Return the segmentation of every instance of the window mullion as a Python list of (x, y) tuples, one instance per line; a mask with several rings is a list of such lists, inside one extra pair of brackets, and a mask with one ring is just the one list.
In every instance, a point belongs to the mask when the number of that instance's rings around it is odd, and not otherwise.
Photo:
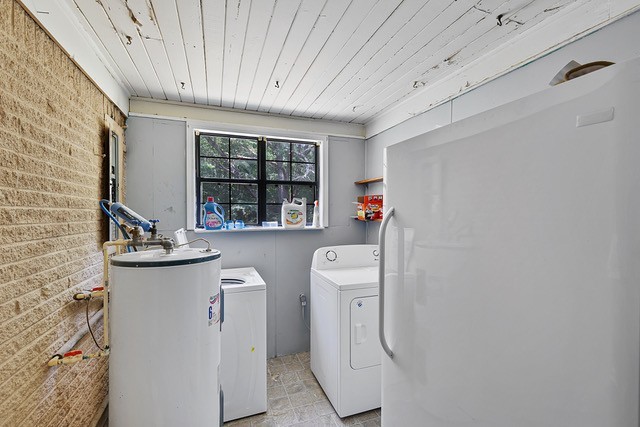
[(200, 178), (201, 174), (200, 167), (200, 133), (196, 131), (195, 157), (196, 156), (195, 168), (196, 172), (196, 208), (195, 206), (196, 214), (196, 226), (199, 226), (201, 223), (201, 208), (200, 210), (201, 202), (201, 182)]
[(315, 144), (315, 165), (314, 163), (315, 171), (315, 175), (314, 192), (315, 200), (319, 200), (319, 193), (318, 195), (319, 187), (319, 179), (320, 175), (319, 166), (319, 148), (318, 144)]
[(267, 141), (265, 137), (259, 137), (258, 140), (258, 208), (258, 225), (262, 224), (262, 222), (266, 221), (267, 214), (266, 191), (266, 145)]

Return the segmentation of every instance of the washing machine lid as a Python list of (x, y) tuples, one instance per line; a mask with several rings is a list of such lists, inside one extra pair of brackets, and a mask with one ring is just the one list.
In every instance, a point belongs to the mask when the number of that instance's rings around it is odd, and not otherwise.
[(221, 253), (217, 250), (213, 249), (209, 251), (204, 249), (192, 248), (178, 248), (168, 254), (162, 249), (133, 252), (117, 255), (111, 258), (111, 265), (119, 267), (163, 267), (185, 265), (193, 264), (211, 261), (221, 257)]
[(221, 285), (225, 293), (230, 293), (254, 291), (266, 289), (266, 284), (254, 267), (247, 267), (243, 268), (223, 269), (221, 271)]
[(339, 290), (355, 289), (378, 288), (378, 267), (369, 267), (347, 268), (340, 269), (320, 270), (312, 269), (311, 274), (322, 279)]

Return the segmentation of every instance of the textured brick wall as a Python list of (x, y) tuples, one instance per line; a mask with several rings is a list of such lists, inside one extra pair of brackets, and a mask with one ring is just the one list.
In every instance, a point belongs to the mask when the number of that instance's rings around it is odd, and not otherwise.
[[(0, 426), (89, 426), (101, 412), (107, 392), (107, 360), (98, 360), (54, 368), (47, 368), (46, 361), (83, 326), (85, 303), (72, 302), (74, 292), (100, 284), (102, 275), (101, 241), (106, 224), (97, 207), (97, 200), (103, 196), (104, 178), (103, 164), (104, 116), (111, 115), (121, 126), (125, 118), (14, 0), (0, 0)], [(97, 350), (87, 334), (76, 347), (89, 352)], [(90, 304), (90, 316), (101, 307), (99, 300)], [(101, 338), (100, 321), (96, 335)]]

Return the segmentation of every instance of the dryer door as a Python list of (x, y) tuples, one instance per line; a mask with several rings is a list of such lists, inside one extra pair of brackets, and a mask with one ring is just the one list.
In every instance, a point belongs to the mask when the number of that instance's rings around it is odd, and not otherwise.
[(356, 298), (351, 301), (350, 310), (350, 364), (353, 369), (361, 369), (379, 365), (381, 362), (381, 346), (377, 336), (378, 326), (378, 296), (367, 296), (369, 297)]

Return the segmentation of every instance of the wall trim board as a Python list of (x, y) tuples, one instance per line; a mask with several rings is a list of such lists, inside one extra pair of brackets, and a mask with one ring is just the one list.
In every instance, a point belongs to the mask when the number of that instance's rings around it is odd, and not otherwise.
[(520, 34), (511, 43), (499, 47), (438, 82), (415, 91), (413, 95), (369, 121), (365, 125), (367, 139), (464, 94), (471, 90), (532, 62), (574, 41), (590, 34), (640, 9), (640, 0), (619, 0), (601, 1), (589, 0), (587, 5), (582, 2), (577, 2), (557, 15), (550, 18), (542, 24)]
[(364, 125), (341, 122), (335, 122), (319, 120), (244, 111), (170, 101), (163, 101), (132, 97), (129, 106), (129, 114), (133, 116), (173, 119), (195, 120), (205, 122), (223, 123), (240, 127), (247, 127), (296, 132), (315, 135), (319, 134), (342, 137), (365, 139), (365, 130)]
[(118, 74), (111, 68), (98, 47), (86, 34), (75, 17), (70, 5), (62, 0), (16, 0), (25, 11), (45, 32), (85, 75), (95, 86), (99, 88), (108, 99), (126, 116), (128, 113), (130, 92), (120, 77), (114, 77)]

